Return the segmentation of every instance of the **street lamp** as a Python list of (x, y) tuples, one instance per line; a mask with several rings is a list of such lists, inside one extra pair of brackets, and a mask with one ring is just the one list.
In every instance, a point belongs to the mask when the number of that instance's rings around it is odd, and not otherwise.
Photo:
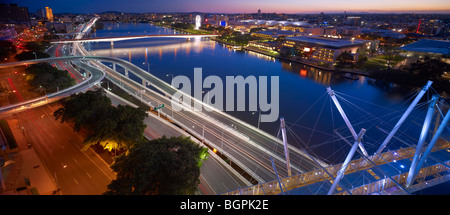
[(45, 96), (46, 94), (46, 88), (44, 86), (44, 88), (41, 86), (39, 87), (44, 89)]
[(171, 80), (170, 84), (172, 84), (173, 80), (173, 74), (168, 74), (165, 76), (168, 77), (170, 75), (171, 75)]

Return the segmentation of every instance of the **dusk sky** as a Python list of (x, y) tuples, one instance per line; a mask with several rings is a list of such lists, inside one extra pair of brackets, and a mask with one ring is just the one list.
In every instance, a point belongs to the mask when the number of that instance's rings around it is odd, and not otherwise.
[(157, 0), (2, 0), (2, 2), (11, 3), (16, 3), (20, 6), (28, 7), (30, 12), (34, 13), (39, 9), (48, 6), (52, 8), (54, 13), (62, 13), (66, 12), (79, 13), (97, 13), (107, 11), (134, 12), (206, 12), (229, 13), (256, 13), (259, 8), (264, 13), (291, 13), (342, 12), (344, 11), (351, 12), (429, 12), (450, 13), (450, 0), (403, 0), (399, 1), (385, 0), (368, 1), (360, 0), (259, 0)]

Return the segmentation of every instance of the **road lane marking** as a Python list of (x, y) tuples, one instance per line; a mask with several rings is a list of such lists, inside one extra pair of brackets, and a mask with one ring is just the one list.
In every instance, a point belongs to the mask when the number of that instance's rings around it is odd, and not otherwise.
[[(83, 153), (86, 157), (87, 158), (102, 172), (105, 176), (111, 180), (112, 180), (114, 179), (110, 177), (96, 162), (79, 147), (74, 143), (70, 141), (70, 143), (71, 143)], [(91, 148), (88, 149), (91, 149), (93, 153), (99, 157), (101, 159)]]
[(208, 187), (213, 191), (213, 192), (215, 196), (216, 192), (208, 182), (205, 177), (201, 174), (200, 173), (201, 179), (202, 177)]

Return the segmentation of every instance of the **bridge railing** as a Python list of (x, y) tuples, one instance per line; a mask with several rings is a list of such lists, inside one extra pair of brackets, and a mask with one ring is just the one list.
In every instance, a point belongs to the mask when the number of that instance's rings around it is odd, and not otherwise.
[[(282, 190), (287, 191), (303, 187), (308, 190), (310, 188), (306, 187), (315, 183), (322, 182), (323, 189), (330, 188), (338, 170), (342, 164), (335, 165), (327, 167), (323, 169), (319, 169), (308, 172), (287, 177), (280, 179)], [(348, 194), (357, 195), (366, 195), (374, 193), (381, 192), (386, 189), (396, 187), (397, 183), (405, 185), (408, 172), (400, 173), (389, 177), (380, 178), (379, 180), (346, 190), (338, 187), (337, 195), (344, 195)], [(224, 193), (221, 195), (275, 195), (283, 193), (277, 180), (273, 180), (268, 182)], [(390, 165), (398, 160), (405, 159), (413, 157), (415, 148), (411, 147), (407, 147), (392, 151), (385, 152), (380, 155), (373, 155), (368, 157), (371, 161), (377, 165), (388, 164)], [(442, 175), (449, 174), (450, 169), (439, 163), (425, 167), (420, 170), (416, 178), (416, 182), (426, 182)], [(352, 161), (347, 170), (346, 174), (358, 171), (370, 171), (369, 169), (374, 167), (372, 163), (362, 158), (360, 158)], [(444, 150), (450, 150), (450, 143), (444, 142), (441, 144), (436, 144), (432, 151)], [(450, 161), (445, 161), (444, 164), (450, 166)], [(311, 189), (311, 194), (316, 194)]]

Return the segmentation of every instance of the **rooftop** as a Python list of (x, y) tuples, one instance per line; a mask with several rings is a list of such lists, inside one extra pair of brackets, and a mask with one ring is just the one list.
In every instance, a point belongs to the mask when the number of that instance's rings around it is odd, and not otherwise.
[(282, 30), (277, 30), (273, 29), (275, 30), (259, 31), (254, 33), (256, 33), (270, 35), (293, 35), (296, 33), (292, 31)]
[(399, 49), (407, 51), (421, 52), (439, 54), (445, 54), (449, 55), (450, 53), (450, 41), (446, 40), (434, 40), (424, 39), (404, 46)]
[(337, 39), (320, 37), (302, 36), (297, 36), (295, 37), (289, 37), (285, 39), (288, 40), (296, 42), (301, 42), (308, 43), (316, 45), (324, 46), (334, 48), (341, 48), (353, 46), (359, 46), (361, 45), (365, 42), (361, 40)]

